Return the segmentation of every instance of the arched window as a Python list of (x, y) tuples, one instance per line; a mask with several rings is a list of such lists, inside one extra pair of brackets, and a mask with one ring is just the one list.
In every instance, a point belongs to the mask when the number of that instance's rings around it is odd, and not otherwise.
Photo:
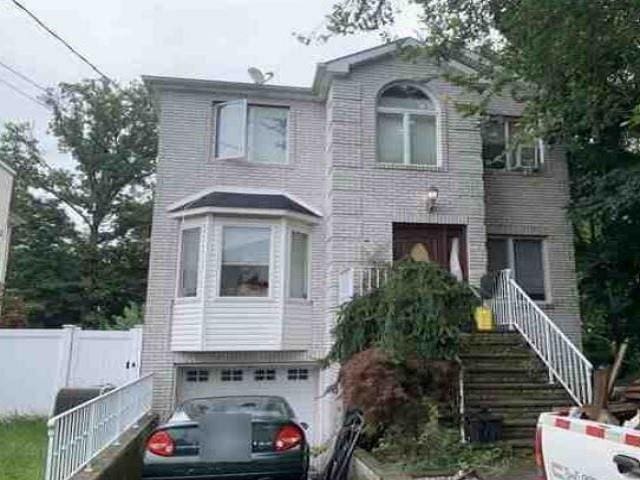
[(438, 113), (435, 104), (422, 90), (409, 84), (397, 84), (386, 88), (379, 97), (377, 109), (377, 158), (379, 162), (390, 164), (419, 165), (438, 166)]

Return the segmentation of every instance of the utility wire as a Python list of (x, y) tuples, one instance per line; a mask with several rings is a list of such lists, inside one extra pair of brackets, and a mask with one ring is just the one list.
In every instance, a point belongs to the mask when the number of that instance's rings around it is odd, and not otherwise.
[(0, 66), (1, 66), (12, 73), (33, 86), (37, 88), (45, 93), (48, 93), (47, 89), (39, 84), (35, 81), (0, 60)]
[(0, 83), (3, 84), (17, 93), (39, 105), (48, 110), (50, 108), (46, 104), (29, 94), (24, 91), (18, 87), (7, 81), (1, 78), (0, 79)]
[(75, 55), (79, 58), (100, 76), (111, 83), (116, 83), (104, 73), (94, 64), (74, 48), (54, 31), (50, 28), (26, 7), (16, 0), (11, 0), (18, 8), (22, 10), (38, 24), (43, 29), (59, 41)]

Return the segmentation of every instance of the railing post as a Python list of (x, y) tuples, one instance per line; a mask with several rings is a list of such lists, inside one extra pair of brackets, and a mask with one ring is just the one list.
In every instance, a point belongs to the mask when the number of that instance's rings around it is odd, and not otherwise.
[(117, 446), (121, 445), (120, 439), (122, 424), (122, 400), (123, 392), (121, 391), (117, 392), (116, 410), (115, 414), (116, 416), (116, 438), (113, 444)]
[(50, 420), (47, 424), (47, 430), (48, 442), (47, 455), (44, 480), (51, 480), (52, 476), (52, 467), (54, 452), (53, 452), (55, 432), (55, 423)]
[[(90, 414), (89, 416), (90, 420), (89, 425), (89, 429), (87, 441), (87, 447), (88, 451), (85, 455), (85, 458), (91, 458), (94, 451), (93, 446), (95, 438), (95, 429), (96, 411), (95, 413), (97, 403), (93, 402), (90, 407)], [(85, 467), (85, 471), (89, 472), (93, 471), (90, 460)]]
[(548, 369), (549, 383), (552, 384), (554, 383), (554, 379), (552, 371), (551, 366), (554, 362), (553, 361), (553, 356), (551, 352), (551, 335), (550, 328), (548, 324), (544, 324), (545, 342), (546, 354), (548, 359), (549, 367)]

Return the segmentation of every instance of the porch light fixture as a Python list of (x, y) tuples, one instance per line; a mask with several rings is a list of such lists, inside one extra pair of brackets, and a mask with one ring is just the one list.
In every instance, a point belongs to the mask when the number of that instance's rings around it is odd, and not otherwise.
[(429, 213), (433, 213), (436, 209), (439, 192), (437, 188), (432, 186), (428, 190), (426, 196), (426, 205)]

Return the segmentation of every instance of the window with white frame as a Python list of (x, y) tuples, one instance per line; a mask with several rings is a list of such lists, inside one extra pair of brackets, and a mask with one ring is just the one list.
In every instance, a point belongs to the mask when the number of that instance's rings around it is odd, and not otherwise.
[(209, 370), (205, 369), (190, 369), (186, 371), (186, 381), (189, 382), (200, 383), (209, 381)]
[(260, 382), (263, 381), (276, 381), (276, 369), (256, 369), (254, 372), (254, 381)]
[(397, 84), (386, 88), (379, 97), (377, 109), (377, 161), (383, 163), (392, 164), (438, 166), (438, 114), (435, 104), (420, 88), (407, 84)]
[(291, 298), (308, 299), (309, 265), (309, 235), (305, 233), (297, 231), (291, 231), (290, 249), (289, 256), (289, 297)]
[(543, 247), (543, 240), (538, 238), (514, 237), (497, 236), (488, 238), (488, 263), (490, 272), (496, 272), (506, 269), (511, 269), (516, 281), (533, 300), (546, 301), (545, 275)]
[(242, 369), (223, 369), (221, 372), (221, 378), (220, 376), (222, 382), (239, 382), (243, 381), (243, 373), (244, 373)]
[(287, 380), (291, 381), (295, 381), (308, 380), (309, 378), (309, 370), (305, 368), (292, 368), (287, 370)]
[(544, 163), (544, 143), (539, 139), (529, 139), (526, 132), (520, 130), (518, 118), (493, 116), (482, 122), (481, 128), (482, 144), (482, 156), (485, 167), (493, 169), (523, 171), (538, 171)]
[(181, 233), (181, 240), (180, 263), (179, 280), (178, 297), (196, 297), (198, 294), (198, 274), (199, 266), (201, 227), (183, 229)]
[(269, 297), (269, 282), (271, 247), (271, 227), (243, 226), (224, 226), (222, 237), (222, 254), (220, 276), (220, 295), (231, 297)]
[(245, 100), (237, 100), (215, 105), (215, 158), (221, 159), (246, 158), (251, 162), (267, 164), (287, 164), (287, 155), (288, 149), (287, 140), (289, 108), (279, 106), (251, 105)]

